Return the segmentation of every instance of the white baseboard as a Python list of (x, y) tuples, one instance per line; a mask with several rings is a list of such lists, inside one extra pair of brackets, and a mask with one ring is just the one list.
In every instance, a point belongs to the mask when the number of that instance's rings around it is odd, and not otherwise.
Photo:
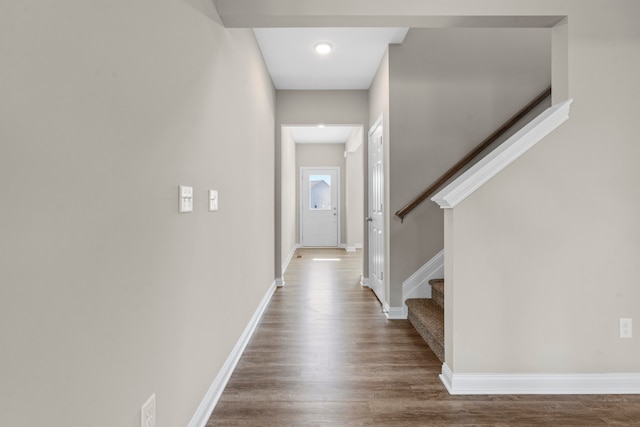
[(444, 249), (443, 249), (407, 279), (403, 282), (402, 291), (402, 298), (403, 302), (410, 298), (431, 298), (431, 288), (428, 283), (431, 279), (444, 277)]
[(344, 249), (348, 252), (354, 252), (358, 249), (362, 249), (363, 248), (363, 244), (361, 243), (357, 243), (352, 246), (348, 244), (344, 243), (342, 243), (338, 245), (338, 247)]
[(365, 278), (362, 274), (361, 277), (360, 284), (362, 287), (366, 287), (370, 288), (370, 280), (369, 278)]
[(277, 286), (275, 280), (267, 291), (242, 334), (204, 397), (187, 427), (204, 427), (209, 419), (213, 411), (225, 388), (228, 381), (253, 334), (259, 322), (261, 317), (269, 302)]
[(385, 313), (387, 318), (391, 320), (396, 320), (407, 319), (407, 309), (404, 307), (391, 307), (385, 304)]
[(640, 373), (569, 374), (454, 374), (445, 363), (442, 367), (442, 373), (439, 377), (451, 395), (503, 394), (640, 394)]
[(285, 283), (284, 278), (276, 278), (275, 281), (276, 288), (277, 287), (281, 288), (285, 286)]
[(291, 250), (289, 254), (282, 264), (282, 274), (284, 277), (284, 274), (294, 256), (296, 252), (296, 251), (300, 246), (299, 244), (295, 244)]

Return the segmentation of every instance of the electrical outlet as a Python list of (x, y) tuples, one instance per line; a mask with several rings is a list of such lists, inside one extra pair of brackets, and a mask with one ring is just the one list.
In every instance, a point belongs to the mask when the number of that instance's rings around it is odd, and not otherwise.
[(141, 406), (141, 427), (156, 427), (156, 406), (155, 393)]
[(620, 338), (632, 338), (632, 319), (630, 318), (621, 318), (620, 321)]

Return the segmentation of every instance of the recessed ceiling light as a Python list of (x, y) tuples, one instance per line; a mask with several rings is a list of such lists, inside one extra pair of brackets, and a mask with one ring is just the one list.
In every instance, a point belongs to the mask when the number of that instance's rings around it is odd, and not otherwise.
[(322, 42), (315, 45), (315, 49), (318, 54), (325, 55), (332, 51), (332, 46), (330, 43), (326, 42)]

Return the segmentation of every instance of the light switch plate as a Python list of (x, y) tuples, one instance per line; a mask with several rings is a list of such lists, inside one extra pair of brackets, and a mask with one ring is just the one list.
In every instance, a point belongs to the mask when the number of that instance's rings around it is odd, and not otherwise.
[(179, 212), (182, 213), (193, 212), (193, 187), (180, 185), (179, 188)]
[(209, 190), (209, 211), (217, 211), (218, 209), (218, 191), (216, 190)]
[(630, 318), (621, 318), (620, 321), (620, 338), (632, 338), (632, 319)]

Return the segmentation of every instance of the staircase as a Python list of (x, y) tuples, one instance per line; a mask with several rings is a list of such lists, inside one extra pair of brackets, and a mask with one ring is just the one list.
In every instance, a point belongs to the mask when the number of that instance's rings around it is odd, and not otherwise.
[(432, 289), (432, 298), (425, 298), (407, 299), (405, 302), (408, 308), (408, 319), (439, 359), (444, 362), (444, 279), (433, 279), (429, 281)]

